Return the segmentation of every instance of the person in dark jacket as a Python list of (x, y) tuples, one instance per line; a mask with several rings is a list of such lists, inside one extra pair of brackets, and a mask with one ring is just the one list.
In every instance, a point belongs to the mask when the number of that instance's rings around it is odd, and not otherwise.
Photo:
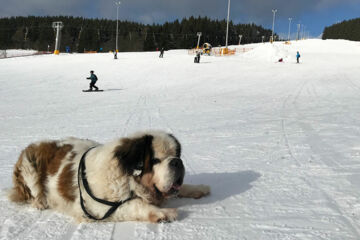
[(201, 54), (199, 50), (198, 52), (197, 50), (196, 55), (194, 59), (194, 63), (200, 63), (200, 58)]
[(297, 63), (299, 63), (300, 55), (298, 50), (296, 55)]
[(97, 92), (98, 88), (99, 87), (95, 86), (95, 82), (96, 83), (98, 79), (96, 75), (95, 75), (93, 70), (91, 70), (90, 73), (91, 74), (90, 77), (86, 78), (91, 80), (89, 90), (91, 91), (93, 90), (93, 86)]
[(164, 48), (161, 48), (159, 58), (163, 58), (164, 52)]

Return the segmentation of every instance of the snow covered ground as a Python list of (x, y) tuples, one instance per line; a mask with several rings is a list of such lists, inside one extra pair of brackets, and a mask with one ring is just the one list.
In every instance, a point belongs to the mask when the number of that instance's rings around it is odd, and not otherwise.
[[(8, 57), (6, 58), (14, 57), (27, 56), (34, 55), (38, 53), (38, 51), (34, 50), (30, 50), (14, 49), (9, 49), (7, 50), (0, 50), (0, 52), (4, 55), (3, 57)], [(6, 56), (5, 55), (6, 53)]]
[[(356, 240), (360, 238), (360, 42), (308, 40), (286, 45), (282, 43), (254, 45), (255, 49), (247, 53), (229, 57), (202, 57), (200, 64), (193, 64), (193, 58), (184, 50), (166, 52), (163, 59), (158, 59), (158, 53), (120, 53), (116, 61), (111, 54), (69, 54), (36, 56), (0, 60), (0, 190), (0, 239), (234, 239), (262, 240), (281, 239), (321, 239)], [(35, 140), (73, 136), (104, 142), (143, 129), (165, 129), (178, 137), (183, 146), (183, 158), (187, 171), (184, 182), (209, 184), (212, 189), (211, 195), (200, 200), (176, 199), (166, 205), (179, 208), (179, 220), (166, 224), (154, 224), (135, 222), (114, 223), (74, 224), (70, 218), (50, 210), (40, 211), (8, 202), (4, 193), (11, 185), (12, 168), (21, 150)], [(106, 91), (100, 93), (82, 93), (88, 86), (89, 70), (94, 70), (99, 78), (98, 85)], [(295, 55), (298, 49), (301, 55), (301, 64), (296, 64)], [(284, 63), (276, 62), (283, 57)]]

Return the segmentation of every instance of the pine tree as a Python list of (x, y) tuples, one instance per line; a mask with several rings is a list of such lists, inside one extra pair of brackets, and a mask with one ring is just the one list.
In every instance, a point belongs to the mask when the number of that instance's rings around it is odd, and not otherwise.
[[(115, 46), (116, 32), (116, 21), (104, 19), (87, 19), (79, 17), (60, 16), (54, 17), (39, 17), (31, 16), (27, 17), (0, 18), (0, 49), (19, 48), (30, 48), (38, 50), (47, 50), (49, 44), (53, 50), (55, 38), (55, 33), (51, 23), (57, 21), (63, 21), (64, 27), (62, 30), (61, 47), (61, 51), (64, 51), (66, 46), (70, 47), (72, 51), (81, 52), (85, 50), (92, 50), (97, 51), (101, 48), (105, 51), (114, 50)], [(202, 32), (201, 45), (205, 42), (209, 42), (214, 46), (225, 45), (226, 20), (213, 20), (207, 17), (191, 17), (177, 20), (161, 24), (146, 25), (138, 23), (126, 21), (119, 21), (119, 47), (120, 51), (153, 51), (157, 48), (163, 47), (167, 49), (185, 49), (195, 47), (197, 43), (197, 32)], [(263, 28), (254, 24), (235, 24), (230, 21), (229, 30), (229, 44), (238, 44), (238, 34), (243, 35), (243, 43), (261, 42), (261, 36), (270, 36), (271, 31)], [(353, 27), (345, 33), (350, 37), (359, 36), (358, 31), (353, 31)], [(355, 25), (360, 23), (358, 20)]]

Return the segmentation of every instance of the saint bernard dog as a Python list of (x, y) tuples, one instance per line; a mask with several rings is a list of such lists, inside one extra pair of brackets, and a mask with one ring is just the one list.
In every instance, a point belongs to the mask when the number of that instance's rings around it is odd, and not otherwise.
[(161, 131), (145, 131), (104, 144), (100, 144), (96, 142), (72, 137), (61, 140), (36, 142), (30, 145), (22, 151), (14, 168), (13, 179), (14, 186), (9, 192), (9, 199), (14, 202), (21, 203), (29, 203), (37, 209), (45, 209), (50, 208), (74, 217), (79, 222), (104, 221), (130, 221), (171, 222), (177, 218), (177, 210), (172, 208), (161, 208), (160, 206), (165, 200), (174, 196), (192, 198), (200, 198), (209, 194), (210, 190), (209, 186), (203, 185), (189, 185), (183, 184), (185, 170), (181, 157), (181, 146), (178, 140), (171, 134)]

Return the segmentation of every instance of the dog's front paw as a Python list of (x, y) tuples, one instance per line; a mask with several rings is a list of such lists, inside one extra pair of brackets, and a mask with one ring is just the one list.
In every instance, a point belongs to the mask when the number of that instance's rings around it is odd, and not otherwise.
[(198, 199), (205, 196), (210, 194), (210, 186), (204, 185), (192, 185), (184, 184), (180, 190), (178, 195), (179, 197), (192, 198)]
[(33, 207), (39, 210), (43, 210), (48, 208), (48, 205), (46, 199), (43, 197), (38, 197), (34, 199), (33, 200), (31, 204)]
[(171, 222), (176, 220), (177, 216), (178, 216), (177, 211), (175, 208), (162, 208), (164, 209), (159, 209), (159, 210), (155, 212), (152, 212), (149, 214), (149, 218), (150, 222), (158, 223), (163, 222)]
[(198, 199), (210, 194), (210, 186), (206, 185), (198, 185), (196, 186), (195, 186), (194, 190), (191, 195), (192, 195), (191, 197), (195, 199)]

